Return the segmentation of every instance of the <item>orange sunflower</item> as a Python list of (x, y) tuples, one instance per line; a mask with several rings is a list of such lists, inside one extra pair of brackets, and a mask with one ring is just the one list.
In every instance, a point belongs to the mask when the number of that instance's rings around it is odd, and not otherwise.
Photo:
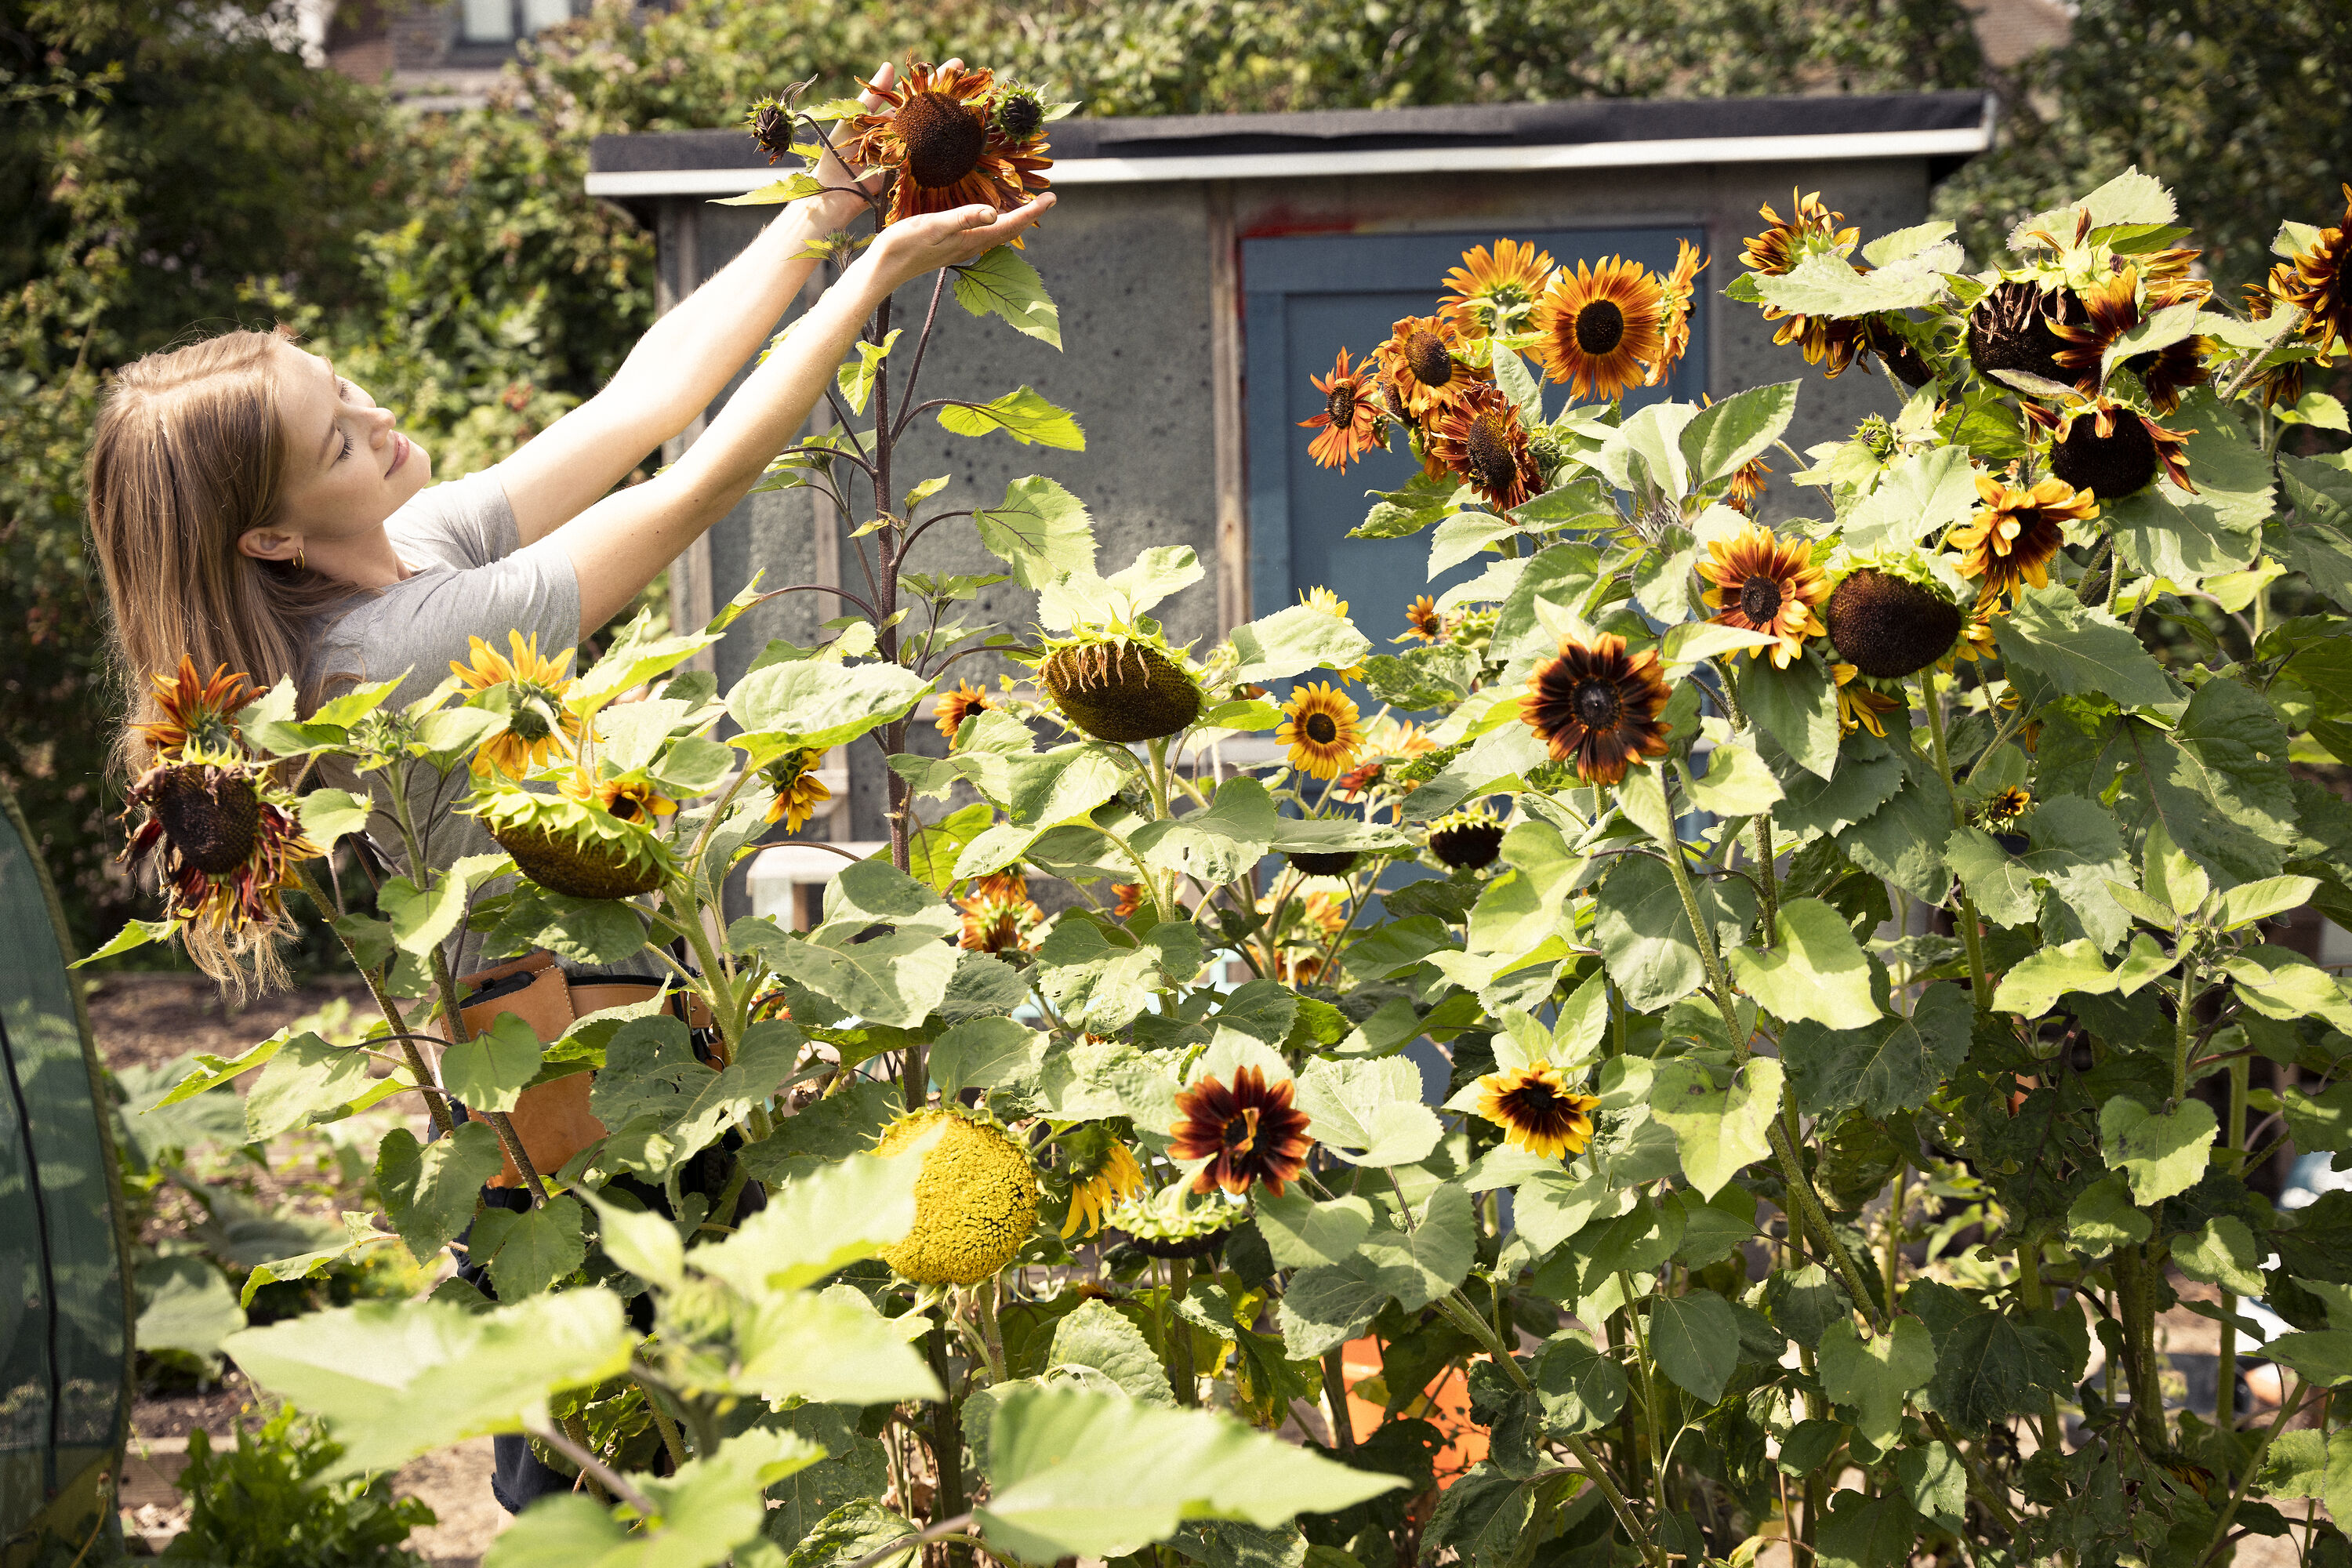
[(156, 756), (183, 761), (242, 757), (246, 751), (235, 716), (259, 695), (243, 673), (231, 673), (224, 663), (206, 679), (199, 675), (192, 658), (184, 655), (175, 676), (154, 674), (151, 678), (161, 719), (133, 726)]
[(1959, 570), (1965, 577), (1984, 578), (1983, 594), (2013, 594), (2021, 582), (2036, 587), (2047, 586), (2047, 567), (2063, 544), (2063, 523), (2086, 521), (2098, 514), (2097, 500), (2092, 492), (2078, 493), (2065, 480), (2053, 477), (2028, 489), (2007, 485), (1993, 477), (1979, 475), (1975, 481), (1983, 503), (1969, 521), (1955, 527), (1945, 541), (1962, 553)]
[(1446, 291), (1438, 299), (1440, 319), (1465, 338), (1481, 338), (1520, 331), (1554, 267), (1552, 258), (1531, 244), (1499, 238), (1490, 253), (1483, 245), (1464, 253), (1461, 265), (1449, 270), (1443, 280)]
[(1903, 700), (1878, 691), (1861, 679), (1858, 666), (1840, 662), (1832, 665), (1842, 733), (1864, 728), (1878, 739), (1885, 739), (1885, 718), (1905, 706)]
[(2290, 261), (2273, 273), (2280, 300), (2303, 309), (2306, 320), (2299, 330), (2302, 336), (2316, 347), (2324, 363), (2339, 343), (2352, 343), (2352, 183), (2342, 186), (2347, 201), (2346, 214), (2336, 226), (2321, 229), (2307, 246), (2297, 247)]
[[(1804, 638), (1826, 634), (1817, 611), (1831, 593), (1824, 573), (1811, 563), (1811, 542), (1803, 541), (1780, 542), (1769, 529), (1750, 522), (1732, 541), (1717, 540), (1709, 545), (1710, 558), (1701, 561), (1697, 571), (1712, 585), (1704, 596), (1717, 623), (1738, 629), (1766, 633), (1780, 639), (1768, 649), (1776, 668), (1785, 668), (1801, 654)], [(1761, 656), (1767, 648), (1750, 647), (1749, 654)]]
[(1491, 372), (1467, 364), (1454, 352), (1459, 337), (1451, 326), (1435, 317), (1406, 317), (1394, 322), (1391, 336), (1374, 354), (1379, 375), (1390, 399), (1391, 411), (1402, 421), (1418, 423), (1436, 409), (1452, 405), (1466, 395), (1471, 386), (1492, 380)]
[(960, 66), (937, 67), (911, 60), (894, 86), (875, 91), (880, 102), (845, 126), (840, 151), (856, 167), (895, 171), (885, 223), (895, 223), (913, 216), (980, 203), (1008, 212), (1046, 189), (1047, 144), (1041, 137), (1017, 142), (996, 121), (993, 72)]
[[(1858, 242), (1858, 226), (1839, 227), (1843, 214), (1824, 207), (1817, 194), (1801, 194), (1792, 188), (1790, 215), (1783, 219), (1769, 203), (1758, 210), (1770, 226), (1743, 243), (1742, 259), (1753, 271), (1769, 276), (1786, 275), (1809, 255), (1820, 254), (1848, 255)], [(1863, 335), (1862, 323), (1790, 313), (1780, 307), (1765, 306), (1763, 319), (1782, 321), (1773, 340), (1776, 344), (1798, 343), (1808, 363), (1828, 363), (1828, 374), (1834, 377), (1851, 363)]]
[(1399, 642), (1416, 640), (1424, 643), (1435, 643), (1445, 635), (1445, 617), (1437, 609), (1433, 596), (1423, 593), (1408, 605), (1406, 611), (1408, 631), (1392, 640)]
[(1688, 240), (1681, 240), (1675, 267), (1664, 284), (1666, 311), (1663, 337), (1663, 350), (1651, 369), (1647, 385), (1660, 385), (1687, 349), (1691, 335), (1690, 319), (1694, 302), (1696, 277), (1709, 263)]
[(951, 749), (962, 721), (975, 714), (993, 709), (995, 705), (983, 689), (974, 687), (960, 679), (957, 689), (940, 695), (938, 700), (935, 717), (935, 728), (949, 742)]
[(1431, 458), (1467, 482), (1496, 510), (1506, 512), (1525, 503), (1543, 489), (1542, 472), (1516, 405), (1493, 384), (1479, 384), (1464, 399), (1433, 414), (1426, 432), (1426, 447)]
[(1538, 352), (1549, 380), (1570, 384), (1572, 399), (1610, 398), (1643, 383), (1646, 365), (1662, 359), (1667, 300), (1661, 279), (1636, 263), (1612, 256), (1593, 268), (1580, 261), (1573, 272), (1563, 266), (1536, 308), (1533, 325), (1541, 337)]
[(1668, 749), (1667, 726), (1657, 718), (1669, 698), (1657, 656), (1652, 649), (1629, 657), (1622, 637), (1601, 633), (1589, 644), (1570, 638), (1561, 641), (1558, 656), (1540, 664), (1529, 678), (1520, 716), (1548, 746), (1554, 762), (1573, 762), (1580, 777), (1590, 783), (1614, 784), (1622, 781), (1633, 761), (1664, 755)]
[(571, 648), (550, 659), (538, 654), (535, 633), (527, 642), (520, 631), (509, 631), (511, 658), (499, 655), (478, 637), (469, 637), (470, 664), (451, 660), (450, 669), (475, 697), (503, 688), (509, 705), (509, 727), (478, 748), (471, 764), (475, 776), (486, 778), (499, 773), (520, 780), (553, 753), (570, 754), (583, 734), (581, 721), (564, 703), (571, 681), (563, 672), (573, 656)]
[(1030, 898), (1025, 878), (1016, 871), (975, 879), (966, 897), (958, 902), (961, 920), (959, 945), (965, 950), (990, 953), (1024, 951), (1033, 945), (1031, 936), (1045, 921), (1044, 912)]
[(831, 799), (829, 788), (814, 775), (823, 753), (816, 749), (803, 749), (787, 753), (761, 769), (764, 777), (777, 794), (765, 816), (770, 823), (782, 822), (789, 832), (796, 832), (814, 817), (816, 804)]
[(1388, 421), (1381, 407), (1373, 366), (1369, 363), (1350, 369), (1349, 350), (1339, 348), (1334, 368), (1328, 377), (1309, 377), (1314, 387), (1326, 395), (1324, 410), (1299, 426), (1322, 431), (1310, 442), (1309, 454), (1319, 466), (1343, 469), (1372, 450), (1387, 448)]

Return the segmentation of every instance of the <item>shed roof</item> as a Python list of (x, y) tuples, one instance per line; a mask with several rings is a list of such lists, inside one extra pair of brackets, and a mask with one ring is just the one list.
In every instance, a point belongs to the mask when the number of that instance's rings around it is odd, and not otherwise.
[[(1055, 185), (1795, 161), (1832, 161), (1909, 157), (1958, 161), (1990, 145), (1995, 105), (1990, 95), (1975, 92), (1927, 93), (1691, 100), (1624, 100), (1234, 115), (1075, 119), (1056, 123), (1051, 136)], [(596, 137), (592, 146), (588, 194), (613, 198), (741, 194), (776, 179), (740, 129)]]

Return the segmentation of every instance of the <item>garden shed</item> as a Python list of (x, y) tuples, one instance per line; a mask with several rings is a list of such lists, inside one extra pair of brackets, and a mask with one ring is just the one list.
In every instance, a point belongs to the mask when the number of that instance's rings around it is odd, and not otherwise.
[[(1393, 489), (1412, 467), (1401, 450), (1343, 474), (1313, 467), (1298, 423), (1320, 407), (1308, 376), (1328, 371), (1338, 348), (1371, 349), (1399, 316), (1430, 310), (1435, 279), (1464, 248), (1506, 237), (1536, 243), (1562, 263), (1620, 254), (1663, 270), (1686, 238), (1712, 258), (1688, 354), (1656, 396), (1693, 399), (1803, 374), (1806, 384), (1790, 440), (1800, 450), (1895, 404), (1885, 380), (1859, 372), (1828, 382), (1771, 340), (1757, 311), (1718, 299), (1762, 205), (1813, 190), (1870, 234), (1924, 221), (1934, 184), (1990, 144), (1993, 104), (1985, 94), (1956, 93), (1492, 105), (1306, 113), (1063, 121), (1051, 133), (1057, 207), (1026, 248), (1060, 307), (1064, 353), (948, 306), (925, 370), (925, 395), (992, 395), (1022, 382), (1078, 416), (1087, 447), (1074, 453), (910, 428), (902, 472), (951, 477), (941, 505), (991, 505), (1019, 475), (1048, 473), (1090, 506), (1111, 568), (1148, 545), (1192, 545), (1210, 576), (1161, 608), (1174, 640), (1209, 639), (1319, 584), (1333, 588), (1377, 644), (1402, 630), (1405, 603), (1423, 589), (1426, 540), (1340, 542), (1363, 516), (1367, 488)], [(740, 251), (772, 210), (711, 205), (777, 178), (740, 130), (598, 138), (586, 188), (627, 207), (657, 234), (660, 302), (677, 300)], [(702, 616), (764, 568), (766, 584), (856, 583), (861, 567), (843, 521), (802, 489), (750, 498), (679, 562), (672, 578), (682, 620)], [(885, 771), (866, 747), (829, 780), (845, 805), (804, 831), (841, 842), (881, 837)], [(745, 665), (766, 637), (811, 643), (844, 604), (810, 592), (771, 600), (719, 657)], [(993, 565), (971, 538), (927, 541), (920, 571), (987, 571)], [(1021, 624), (1024, 595), (1003, 589), (979, 605), (983, 617)], [(1767, 515), (1788, 515), (1793, 500), (1783, 484), (1768, 498)], [(919, 321), (927, 300), (901, 299), (897, 319)]]

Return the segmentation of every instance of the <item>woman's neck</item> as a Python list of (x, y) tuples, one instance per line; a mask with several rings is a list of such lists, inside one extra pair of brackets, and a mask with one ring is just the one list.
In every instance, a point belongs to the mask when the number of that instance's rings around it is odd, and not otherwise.
[(407, 578), (412, 574), (400, 559), (380, 525), (364, 537), (309, 542), (306, 549), (306, 563), (313, 569), (362, 589), (378, 590)]

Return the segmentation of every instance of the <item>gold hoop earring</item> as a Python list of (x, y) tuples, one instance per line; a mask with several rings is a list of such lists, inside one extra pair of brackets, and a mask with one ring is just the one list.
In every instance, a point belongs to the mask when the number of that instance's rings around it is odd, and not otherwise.
[(306, 552), (303, 548), (298, 546), (297, 553), (292, 563), (297, 571), (306, 570)]

